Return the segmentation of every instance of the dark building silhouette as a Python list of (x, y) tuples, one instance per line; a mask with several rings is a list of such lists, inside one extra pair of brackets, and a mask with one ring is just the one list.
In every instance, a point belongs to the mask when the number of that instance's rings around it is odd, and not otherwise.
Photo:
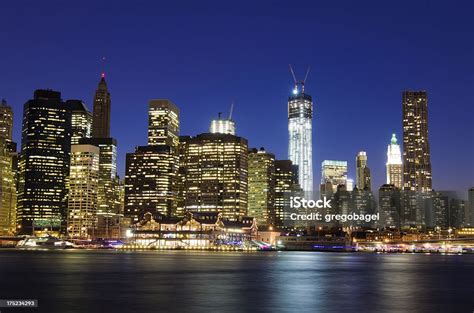
[(111, 104), (111, 99), (105, 79), (105, 73), (102, 73), (100, 81), (97, 89), (95, 93), (93, 104), (93, 116), (92, 133), (92, 137), (97, 138), (110, 138), (110, 126)]
[(401, 192), (399, 188), (392, 184), (385, 184), (380, 187), (379, 192), (379, 204), (380, 222), (383, 227), (394, 227), (398, 229), (401, 227), (401, 218), (402, 214), (401, 209)]

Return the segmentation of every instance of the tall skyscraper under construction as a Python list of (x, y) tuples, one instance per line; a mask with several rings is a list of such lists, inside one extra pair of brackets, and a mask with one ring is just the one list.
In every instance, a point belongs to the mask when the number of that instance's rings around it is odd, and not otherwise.
[(299, 183), (306, 197), (311, 197), (313, 190), (313, 175), (312, 152), (312, 128), (313, 106), (312, 97), (305, 93), (304, 85), (308, 73), (303, 81), (297, 81), (292, 70), (294, 80), (295, 84), (293, 92), (288, 99), (288, 120), (289, 142), (289, 158), (293, 164), (298, 166), (299, 174)]

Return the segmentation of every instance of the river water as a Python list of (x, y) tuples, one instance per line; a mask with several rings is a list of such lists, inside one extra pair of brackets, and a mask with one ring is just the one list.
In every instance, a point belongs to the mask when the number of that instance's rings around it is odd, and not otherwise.
[(129, 312), (468, 312), (474, 312), (474, 255), (382, 254), (360, 253), (296, 252), (218, 252), (152, 251), (138, 252), (85, 250), (35, 251), (4, 250), (0, 250), (0, 299), (37, 299), (40, 305), (35, 309), (0, 309), (1, 313), (12, 312), (98, 312), (102, 313)]

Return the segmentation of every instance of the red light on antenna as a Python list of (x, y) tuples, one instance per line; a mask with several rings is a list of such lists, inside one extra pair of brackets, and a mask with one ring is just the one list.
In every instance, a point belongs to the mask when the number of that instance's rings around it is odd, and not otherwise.
[(101, 74), (101, 78), (105, 78), (105, 73), (103, 71)]

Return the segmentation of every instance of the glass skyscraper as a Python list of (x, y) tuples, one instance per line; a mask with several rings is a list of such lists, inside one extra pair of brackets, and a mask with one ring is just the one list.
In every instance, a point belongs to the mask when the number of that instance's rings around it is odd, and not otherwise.
[(61, 98), (61, 93), (50, 90), (36, 90), (33, 99), (26, 102), (24, 106), (21, 155), (19, 165), (20, 174), (19, 181), (17, 220), (21, 227), (20, 232), (26, 234), (30, 234), (35, 230), (42, 230), (47, 229), (57, 233), (65, 231), (67, 216), (67, 186), (69, 177), (71, 142), (71, 110)]
[(313, 190), (313, 176), (312, 153), (312, 124), (313, 108), (312, 97), (304, 92), (304, 83), (296, 83), (293, 93), (288, 100), (288, 111), (289, 151), (289, 158), (294, 165), (298, 165), (299, 175), (299, 183), (306, 197), (311, 197)]

